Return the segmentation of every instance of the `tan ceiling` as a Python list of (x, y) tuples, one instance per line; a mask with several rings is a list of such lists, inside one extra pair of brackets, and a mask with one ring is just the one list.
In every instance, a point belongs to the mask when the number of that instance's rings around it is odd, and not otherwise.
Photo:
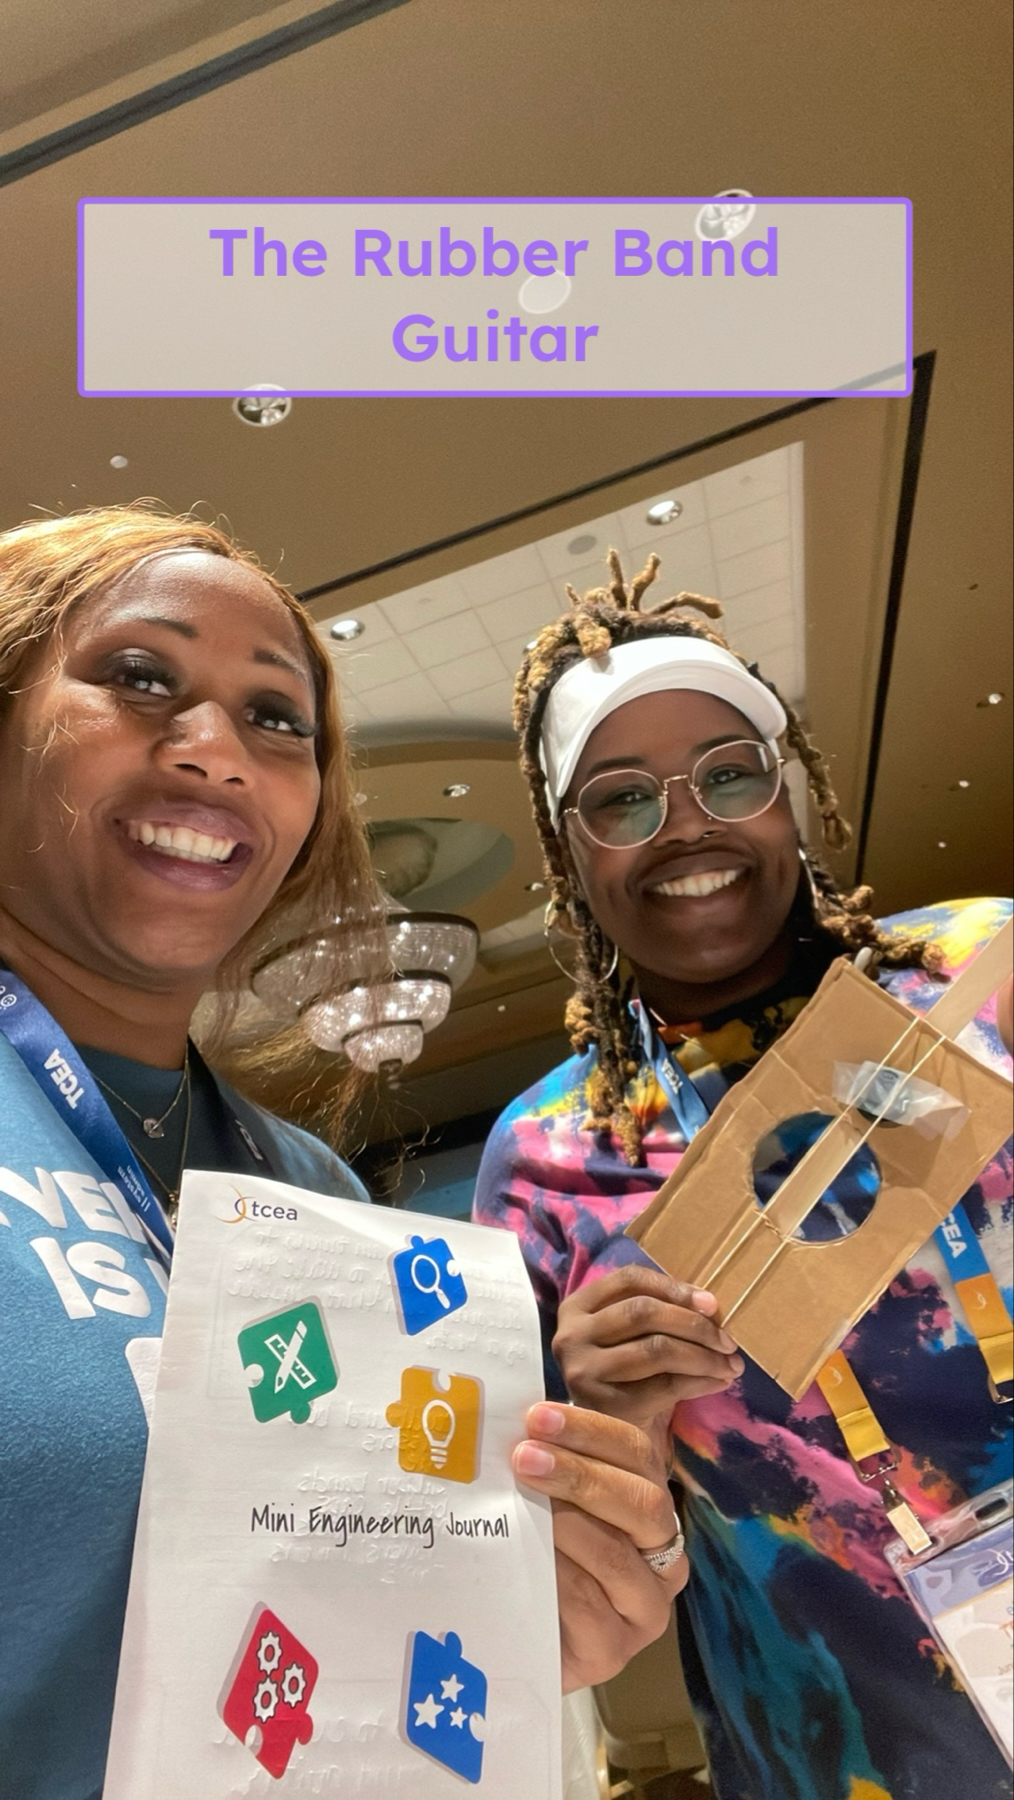
[[(1010, 891), (1010, 252), (1007, 205), (1009, 58), (1007, 8), (990, 0), (962, 10), (920, 0), (815, 8), (810, 0), (714, 0), (706, 7), (655, 0), (514, 0), (409, 0), (0, 188), (0, 527), (30, 513), (147, 496), (219, 513), (299, 590), (333, 588), (313, 604), (321, 620), (462, 570), (792, 441), (804, 443), (807, 703), (854, 815), (871, 785), (864, 870), (888, 908), (971, 891)], [(869, 398), (830, 403), (766, 424), (780, 403), (736, 400), (298, 400), (283, 427), (259, 433), (236, 422), (226, 401), (80, 400), (75, 391), (75, 206), (80, 195), (709, 194), (735, 184), (758, 194), (908, 195), (915, 204), (915, 352), (935, 358), (921, 460), (912, 464), (911, 403)], [(129, 23), (103, 0), (56, 0), (41, 13), (18, 2), (0, 11), (0, 158), (67, 124), (314, 9), (308, 5), (133, 8)], [(456, 1010), (481, 1009), (435, 1034), (419, 1071), (468, 1062), (507, 1002), (481, 981)], [(545, 1038), (558, 997), (542, 964), (519, 968), (507, 986), (520, 1037)], [(898, 506), (918, 474), (903, 583), (898, 558)], [(882, 684), (885, 621), (894, 640), (889, 685)], [(518, 820), (519, 869), (532, 853)], [(870, 782), (869, 745), (879, 735), (879, 758)], [(1002, 689), (1003, 705), (977, 704)]]
[(0, 70), (0, 92), (5, 130), (27, 125), (39, 115), (90, 97), (96, 88), (141, 73), (166, 56), (194, 50), (208, 38), (209, 9), (216, 13), (215, 26), (221, 30), (271, 11), (273, 0), (217, 0), (214, 9), (194, 4), (194, 0), (133, 0), (127, 12), (117, 0), (98, 0), (62, 11), (59, 30), (54, 29), (53, 13), (30, 0), (5, 0), (4, 55)]

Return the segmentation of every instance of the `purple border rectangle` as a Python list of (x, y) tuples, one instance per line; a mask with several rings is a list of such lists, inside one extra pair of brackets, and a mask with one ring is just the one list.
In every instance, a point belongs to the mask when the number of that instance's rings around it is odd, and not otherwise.
[[(904, 207), (906, 224), (905, 387), (886, 391), (868, 388), (750, 389), (505, 389), (287, 389), (279, 391), (294, 398), (469, 398), (492, 399), (549, 398), (909, 398), (913, 390), (913, 205), (905, 196), (749, 196), (752, 205), (888, 205)], [(722, 196), (401, 196), (259, 196), (134, 196), (84, 196), (77, 203), (77, 393), (84, 398), (237, 398), (237, 389), (163, 390), (133, 389), (89, 389), (84, 386), (84, 208), (96, 205), (294, 205), (307, 206), (412, 205), (615, 205), (660, 206), (709, 204)], [(881, 380), (895, 373), (894, 369), (881, 373)]]

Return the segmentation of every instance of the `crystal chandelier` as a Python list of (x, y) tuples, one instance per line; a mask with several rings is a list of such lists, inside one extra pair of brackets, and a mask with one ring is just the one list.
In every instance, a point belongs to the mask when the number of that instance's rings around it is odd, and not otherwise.
[(260, 999), (280, 1012), (296, 1013), (311, 1041), (326, 1051), (342, 1052), (365, 1072), (395, 1071), (421, 1054), (425, 1034), (445, 1020), (453, 993), (474, 967), (479, 932), (469, 920), (454, 915), (410, 912), (392, 900), (385, 920), (392, 971), (378, 980), (354, 975), (335, 991), (335, 966), (355, 969), (357, 959), (367, 960), (368, 940), (351, 932), (343, 943), (337, 926), (285, 945), (266, 959), (253, 974), (253, 988)]

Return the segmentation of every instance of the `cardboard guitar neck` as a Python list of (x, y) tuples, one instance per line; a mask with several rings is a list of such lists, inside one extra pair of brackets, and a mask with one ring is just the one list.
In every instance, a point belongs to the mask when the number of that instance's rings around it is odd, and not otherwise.
[[(842, 959), (834, 964), (797, 1020), (723, 1100), (654, 1199), (627, 1230), (654, 1260), (676, 1278), (716, 1293), (720, 1313), (743, 1349), (796, 1399), (805, 1391), (826, 1359), (965, 1192), (1010, 1133), (1011, 1084), (952, 1041), (1010, 972), (1014, 923), (1008, 922), (925, 1015), (917, 1015)], [(829, 1186), (864, 1142), (877, 1160), (881, 1184), (869, 1217), (848, 1235), (818, 1244), (793, 1236)], [(939, 1091), (947, 1104), (948, 1130), (891, 1121), (871, 1103), (872, 1082), (856, 1096), (868, 1114), (835, 1098), (842, 1066), (896, 1070), (891, 1109), (913, 1079)], [(757, 1143), (789, 1119), (817, 1112), (831, 1121), (763, 1210), (754, 1195), (753, 1166)]]

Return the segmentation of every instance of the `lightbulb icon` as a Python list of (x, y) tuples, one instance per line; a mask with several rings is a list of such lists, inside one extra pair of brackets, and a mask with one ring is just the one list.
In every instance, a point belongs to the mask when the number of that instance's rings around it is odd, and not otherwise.
[(456, 1421), (454, 1412), (444, 1399), (435, 1398), (428, 1403), (422, 1412), (421, 1427), (429, 1448), (430, 1459), (435, 1469), (443, 1469), (447, 1460), (448, 1450), (455, 1433)]

